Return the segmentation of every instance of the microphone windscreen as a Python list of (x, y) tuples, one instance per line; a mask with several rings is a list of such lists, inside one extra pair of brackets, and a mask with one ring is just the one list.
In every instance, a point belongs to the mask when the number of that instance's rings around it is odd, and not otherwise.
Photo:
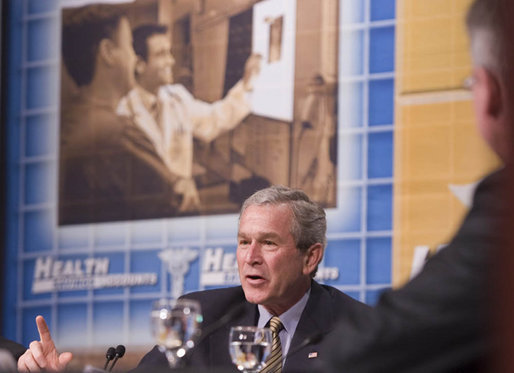
[(115, 355), (115, 348), (113, 347), (109, 347), (106, 353), (106, 360), (107, 358), (110, 362), (110, 360), (114, 359)]
[(121, 345), (118, 345), (116, 348), (115, 352), (117, 357), (120, 358), (124, 356), (125, 352), (125, 346)]

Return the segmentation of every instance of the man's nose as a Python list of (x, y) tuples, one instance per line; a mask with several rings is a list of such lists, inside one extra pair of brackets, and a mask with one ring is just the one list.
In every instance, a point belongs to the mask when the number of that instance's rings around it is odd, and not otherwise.
[(245, 261), (249, 264), (253, 264), (260, 263), (262, 258), (261, 256), (261, 252), (260, 247), (255, 241), (252, 241), (248, 247), (245, 254)]

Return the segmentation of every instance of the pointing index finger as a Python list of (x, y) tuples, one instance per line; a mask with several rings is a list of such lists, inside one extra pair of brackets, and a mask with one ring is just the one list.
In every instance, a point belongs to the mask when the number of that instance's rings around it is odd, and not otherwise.
[(42, 316), (41, 317), (40, 315), (36, 317), (36, 321), (37, 327), (40, 337), (40, 339), (42, 343), (46, 343), (53, 342), (51, 336), (50, 332), (45, 320)]

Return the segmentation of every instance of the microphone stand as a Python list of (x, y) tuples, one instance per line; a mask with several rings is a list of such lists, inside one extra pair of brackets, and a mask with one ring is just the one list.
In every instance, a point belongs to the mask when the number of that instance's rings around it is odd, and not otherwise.
[(106, 370), (109, 363), (109, 362), (113, 360), (115, 356), (115, 348), (111, 346), (112, 347), (109, 347), (106, 353), (106, 361), (103, 369)]

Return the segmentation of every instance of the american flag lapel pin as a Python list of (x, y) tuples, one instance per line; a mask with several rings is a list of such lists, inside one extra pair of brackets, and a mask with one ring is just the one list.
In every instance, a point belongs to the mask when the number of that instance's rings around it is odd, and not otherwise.
[(318, 352), (311, 352), (308, 354), (308, 358), (310, 359), (317, 358), (318, 356)]

